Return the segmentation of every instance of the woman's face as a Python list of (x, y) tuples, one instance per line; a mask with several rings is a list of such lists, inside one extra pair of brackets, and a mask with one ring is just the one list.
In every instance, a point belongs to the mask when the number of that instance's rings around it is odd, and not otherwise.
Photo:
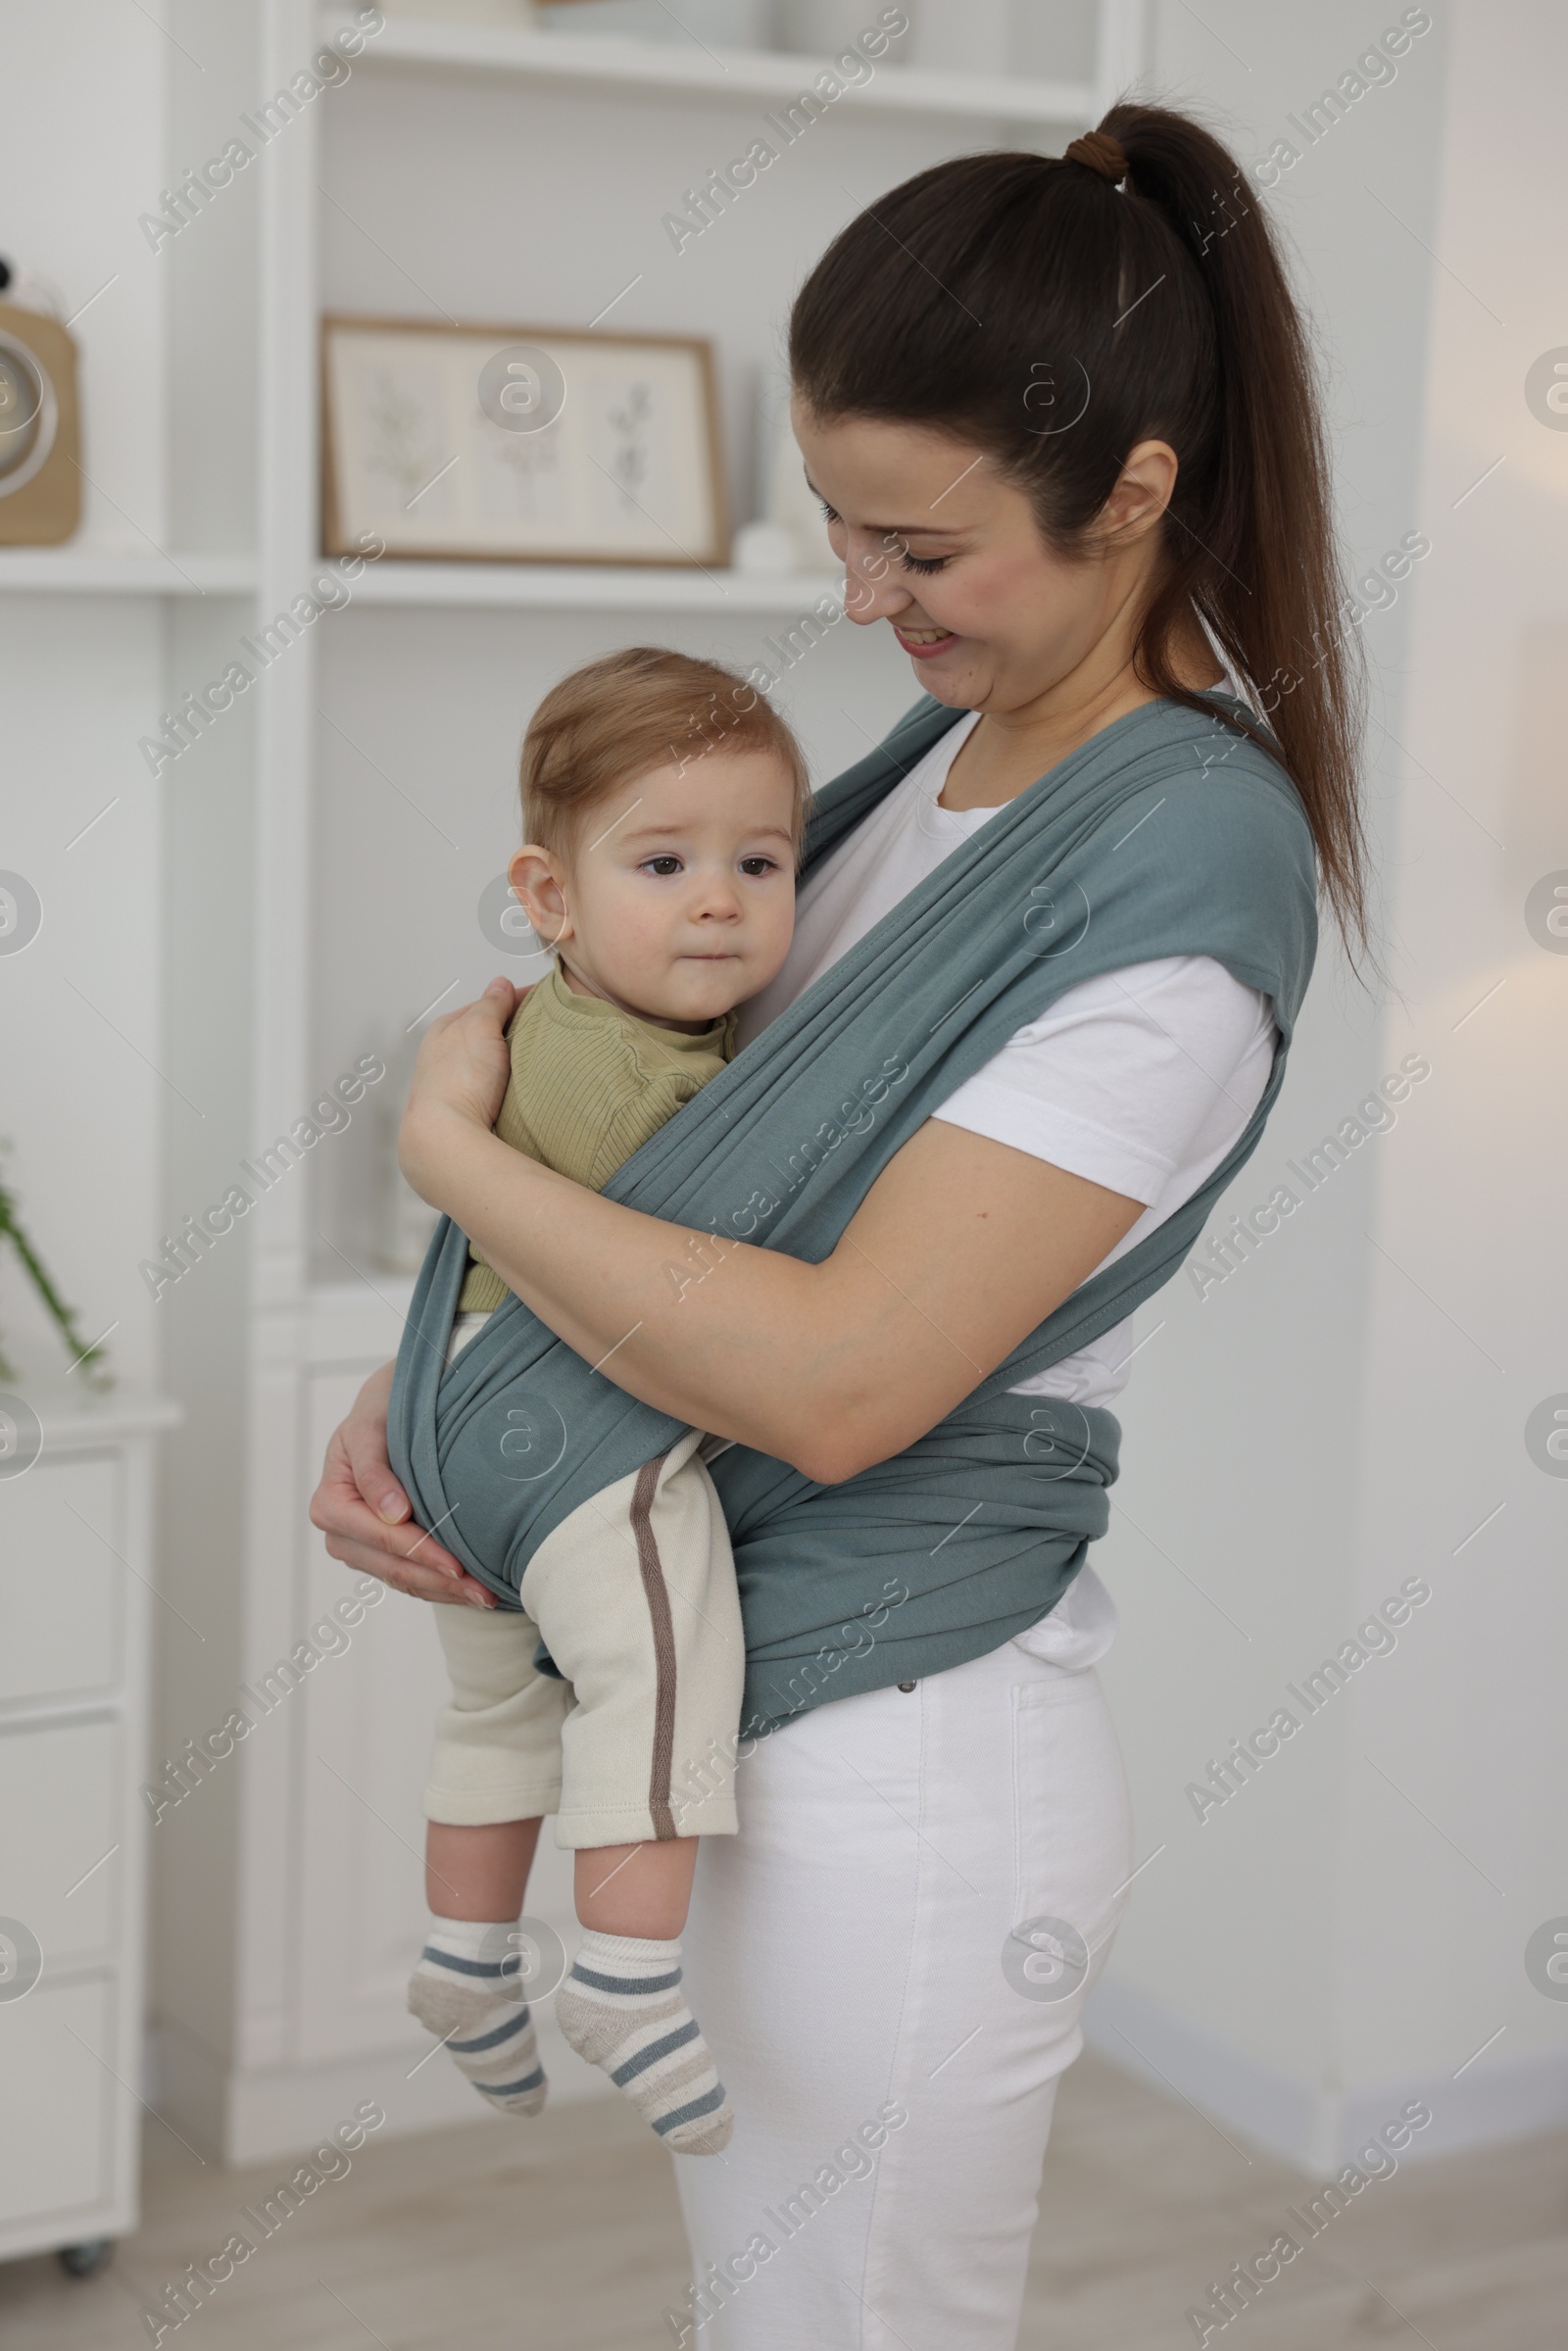
[(847, 612), (860, 625), (887, 621), (911, 660), (920, 686), (946, 704), (998, 715), (1021, 710), (1077, 672), (1095, 669), (1098, 651), (1125, 646), (1127, 659), (1158, 548), (1157, 524), (1175, 482), (1175, 458), (1164, 443), (1143, 443), (1133, 451), (1102, 517), (1103, 543), (1091, 555), (1067, 558), (1046, 545), (1027, 495), (1002, 477), (991, 457), (931, 427), (857, 416), (822, 419), (797, 397), (792, 416), (808, 481), (826, 508), (829, 536), (848, 572)]

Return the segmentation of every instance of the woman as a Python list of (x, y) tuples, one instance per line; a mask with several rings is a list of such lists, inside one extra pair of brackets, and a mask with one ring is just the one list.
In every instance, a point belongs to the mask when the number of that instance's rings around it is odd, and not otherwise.
[[(1220, 713), (1200, 776), (1270, 723), (1309, 865), (1350, 941), (1364, 940), (1352, 661), (1346, 652), (1320, 427), (1304, 337), (1268, 231), (1226, 150), (1181, 116), (1127, 104), (1060, 158), (980, 155), (926, 171), (849, 224), (805, 285), (791, 319), (796, 429), (862, 626), (890, 622), (935, 702), (965, 713), (806, 880), (791, 961), (742, 1026), (754, 1037), (997, 813), (1099, 738), (1155, 704)], [(1054, 2084), (1081, 2045), (1080, 2006), (1113, 1934), (1132, 1867), (1121, 1767), (1093, 1668), (1115, 1629), (1108, 1597), (1089, 1569), (1014, 1639), (967, 1626), (962, 1663), (812, 1706), (760, 1743), (739, 1772), (742, 1835), (704, 1847), (687, 1944), (689, 1980), (741, 2121), (725, 2163), (680, 2167), (695, 2279), (670, 2334), (749, 2351), (850, 2345), (1004, 2351), (1014, 2342)], [(1256, 984), (1272, 963), (1225, 945), (1250, 892), (1241, 858), (1193, 909), (1215, 951), (1138, 958), (1065, 990), (921, 1123), (874, 1180), (838, 1246), (815, 1264), (766, 1247), (728, 1248), (716, 1278), (677, 1291), (666, 1276), (687, 1232), (577, 1188), (492, 1142), (510, 984), (448, 1020), (422, 1051), (402, 1139), (410, 1180), (471, 1237), (548, 1329), (632, 1396), (831, 1486), (906, 1453), (1093, 1276), (1190, 1202), (1254, 1121), (1299, 991)], [(387, 1367), (334, 1438), (313, 1514), (334, 1556), (429, 1600), (491, 1604), (432, 1534), (415, 1539), (386, 1453)], [(1129, 1342), (1122, 1323), (1014, 1388), (1100, 1414), (1125, 1382)], [(1247, 704), (1204, 700), (1226, 673)]]

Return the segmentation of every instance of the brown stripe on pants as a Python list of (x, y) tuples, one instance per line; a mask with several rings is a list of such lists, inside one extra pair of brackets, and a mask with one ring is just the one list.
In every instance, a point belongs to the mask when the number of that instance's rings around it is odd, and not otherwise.
[(676, 1701), (676, 1657), (669, 1598), (650, 1513), (665, 1454), (645, 1463), (638, 1474), (630, 1510), (642, 1583), (651, 1620), (656, 1661), (655, 1717), (649, 1798), (657, 1838), (663, 1841), (678, 1837), (669, 1801)]

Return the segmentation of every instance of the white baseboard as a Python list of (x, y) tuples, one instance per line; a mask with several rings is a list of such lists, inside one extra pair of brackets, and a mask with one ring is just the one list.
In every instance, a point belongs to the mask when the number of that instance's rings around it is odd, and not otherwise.
[(1344, 2143), (1352, 2162), (1355, 2150), (1408, 2098), (1420, 2098), (1430, 2107), (1435, 2121), (1409, 2150), (1410, 2156), (1425, 2158), (1522, 2139), (1568, 2128), (1568, 2048), (1483, 2059), (1456, 2079), (1451, 2072), (1428, 2075), (1397, 2085), (1347, 2092), (1342, 2102), (1345, 2121)]
[(1097, 2053), (1160, 2089), (1174, 2088), (1224, 2127), (1311, 2177), (1355, 2160), (1355, 2152), (1408, 2101), (1420, 2099), (1430, 2108), (1434, 2122), (1412, 2139), (1400, 2160), (1411, 2163), (1568, 2128), (1568, 2049), (1480, 2060), (1473, 2070), (1426, 2075), (1350, 2089), (1317, 2089), (1249, 2056), (1150, 1995), (1106, 1976), (1095, 1985), (1083, 2017), (1086, 2040)]
[[(1413, 2138), (1401, 2160), (1411, 2163), (1568, 2128), (1568, 2049), (1482, 2061), (1459, 2075), (1434, 2074), (1337, 2093), (1319, 2091), (1249, 2056), (1146, 1993), (1103, 1977), (1091, 1994), (1084, 2017), (1085, 2039), (1098, 2054), (1162, 2090), (1176, 2089), (1221, 2125), (1310, 2177), (1338, 2169), (1408, 2101), (1421, 2098), (1432, 2110), (1433, 2125)], [(381, 2104), (392, 2135), (484, 2120), (485, 2108), (450, 2063), (435, 2055), (410, 2073), (407, 2049), (374, 2052), (327, 2066), (232, 2070), (177, 2027), (167, 2023), (150, 2030), (146, 2095), (173, 2128), (237, 2166), (307, 2151), (368, 2099)], [(613, 2093), (605, 2077), (565, 2047), (549, 2014), (540, 2014), (540, 2043), (555, 2104)]]
[[(437, 2048), (412, 2070), (407, 2048), (357, 2055), (337, 2063), (242, 2071), (229, 2066), (172, 2023), (150, 2027), (146, 2077), (156, 2087), (149, 2099), (175, 2131), (215, 2152), (226, 2165), (239, 2166), (308, 2152), (368, 2100), (383, 2107), (388, 2136), (486, 2120), (487, 2109), (477, 2094)], [(549, 2014), (537, 2014), (541, 2054), (550, 2080), (553, 2105), (615, 2093), (602, 2073), (584, 2063), (565, 2045)]]

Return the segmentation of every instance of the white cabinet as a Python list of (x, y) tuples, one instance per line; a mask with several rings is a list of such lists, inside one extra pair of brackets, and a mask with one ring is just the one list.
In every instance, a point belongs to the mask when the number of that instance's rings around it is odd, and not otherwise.
[(152, 1453), (157, 1432), (179, 1418), (174, 1405), (136, 1391), (72, 1394), (65, 1387), (26, 1396), (42, 1427), (42, 1449), (22, 1475), (0, 1476), (0, 2256), (94, 2243), (125, 2232), (136, 2224), (143, 1972), (145, 1814), (136, 1794), (147, 1739), (148, 1614), (153, 1571), (151, 1537)]
[(121, 1507), (119, 1463), (114, 1457), (83, 1455), (65, 1463), (41, 1457), (28, 1474), (4, 1486), (4, 1550), (0, 1557), (0, 1706), (25, 1699), (65, 1700), (98, 1694), (113, 1687), (122, 1637), (123, 1571), (114, 1556), (115, 1531)]

